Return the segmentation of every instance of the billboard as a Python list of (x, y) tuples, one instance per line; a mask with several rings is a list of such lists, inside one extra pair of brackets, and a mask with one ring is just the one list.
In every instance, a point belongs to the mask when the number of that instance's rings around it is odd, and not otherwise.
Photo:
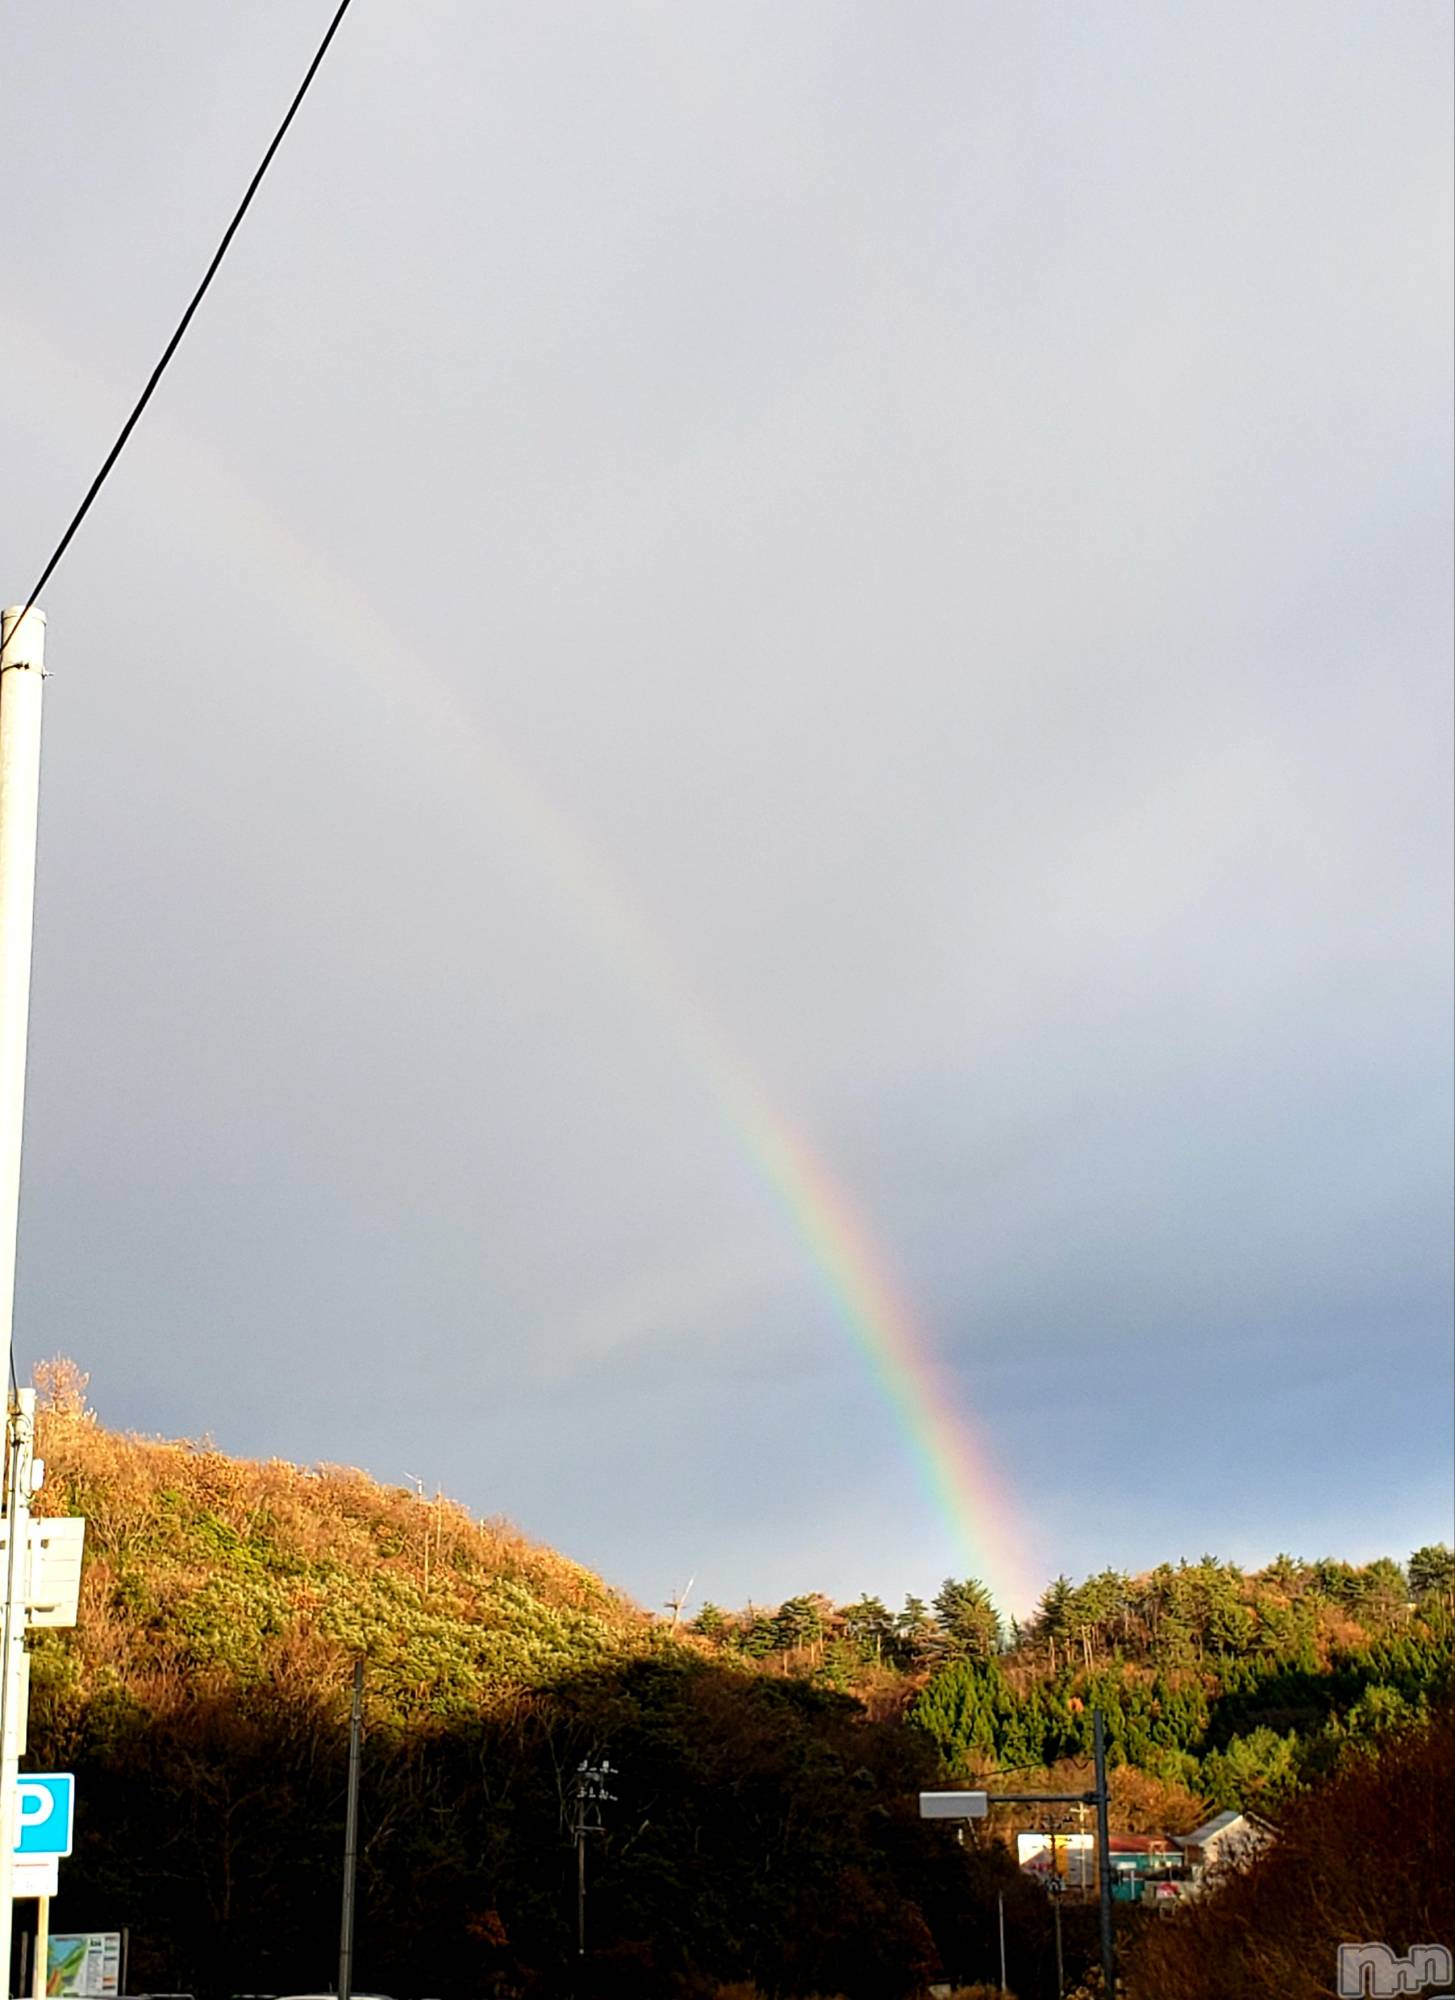
[(1036, 1831), (1018, 1833), (1017, 1838), (1017, 1857), (1021, 1870), (1045, 1880), (1054, 1872), (1068, 1887), (1087, 1889), (1095, 1884), (1095, 1859), (1093, 1837), (1088, 1833)]
[(48, 1941), (46, 1992), (48, 1996), (60, 1996), (60, 2000), (103, 2000), (121, 1993), (122, 1934), (118, 1932), (52, 1934)]

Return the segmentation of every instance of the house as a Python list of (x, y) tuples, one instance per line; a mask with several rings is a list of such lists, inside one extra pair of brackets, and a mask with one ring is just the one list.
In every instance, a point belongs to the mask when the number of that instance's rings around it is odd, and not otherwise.
[(1175, 1837), (1186, 1861), (1191, 1882), (1211, 1884), (1220, 1872), (1239, 1867), (1250, 1861), (1276, 1837), (1275, 1828), (1254, 1814), (1226, 1810), (1185, 1836)]

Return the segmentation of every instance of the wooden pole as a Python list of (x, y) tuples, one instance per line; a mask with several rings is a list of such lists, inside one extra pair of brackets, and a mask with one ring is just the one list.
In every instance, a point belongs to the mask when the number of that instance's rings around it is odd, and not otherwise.
[(37, 1923), (34, 1945), (34, 1956), (33, 1993), (34, 2000), (44, 2000), (47, 1992), (49, 1952), (49, 1897), (43, 1896), (38, 1899)]

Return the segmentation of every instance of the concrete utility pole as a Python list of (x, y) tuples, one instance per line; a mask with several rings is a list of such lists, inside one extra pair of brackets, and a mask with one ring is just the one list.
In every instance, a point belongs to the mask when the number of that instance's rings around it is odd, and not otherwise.
[(1104, 1989), (1108, 2000), (1115, 2000), (1115, 1960), (1112, 1919), (1112, 1894), (1109, 1825), (1109, 1793), (1106, 1763), (1105, 1727), (1103, 1712), (1098, 1708), (1093, 1711), (1095, 1799), (1098, 1833), (1098, 1863), (1101, 1949)]
[[(8, 1358), (12, 1346), (29, 1010), (39, 788), (45, 621), (39, 609), (18, 607), (0, 613), (0, 1351)], [(26, 1607), (22, 1599), (29, 1566), (28, 1529), (35, 1394), (28, 1389), (8, 1398), (6, 1444), (6, 1522), (3, 1627), (0, 1631), (0, 1992), (11, 1994), (13, 1927), (13, 1857), (16, 1834), (16, 1776), (24, 1725)]]
[(338, 1991), (339, 2000), (352, 2000), (353, 1954), (358, 1817), (362, 1731), (362, 1704), (364, 1673), (364, 1660), (358, 1657), (354, 1662), (351, 1703), (346, 1806), (345, 1843), (342, 1894)]
[(610, 1778), (615, 1774), (615, 1767), (604, 1759), (598, 1765), (589, 1758), (578, 1764), (574, 1797), (575, 1812), (572, 1827), (577, 1857), (576, 1909), (577, 1929), (577, 1955), (583, 1959), (586, 1953), (587, 1902), (586, 1840), (589, 1834), (605, 1832), (601, 1807), (615, 1798), (608, 1788)]

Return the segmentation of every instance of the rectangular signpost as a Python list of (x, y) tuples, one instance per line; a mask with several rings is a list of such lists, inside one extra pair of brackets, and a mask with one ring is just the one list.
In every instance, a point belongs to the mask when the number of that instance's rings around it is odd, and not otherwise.
[(69, 1856), (73, 1845), (75, 1780), (71, 1774), (43, 1775), (20, 1773), (17, 1777), (17, 1834), (14, 1851), (20, 1857)]
[(47, 1992), (61, 1996), (66, 2000), (106, 2000), (121, 1993), (124, 1950), (122, 1932), (56, 1934), (50, 1937), (46, 1956)]
[(966, 1820), (987, 1817), (989, 1807), (989, 1795), (983, 1791), (922, 1791), (919, 1795), (920, 1817), (926, 1819)]

